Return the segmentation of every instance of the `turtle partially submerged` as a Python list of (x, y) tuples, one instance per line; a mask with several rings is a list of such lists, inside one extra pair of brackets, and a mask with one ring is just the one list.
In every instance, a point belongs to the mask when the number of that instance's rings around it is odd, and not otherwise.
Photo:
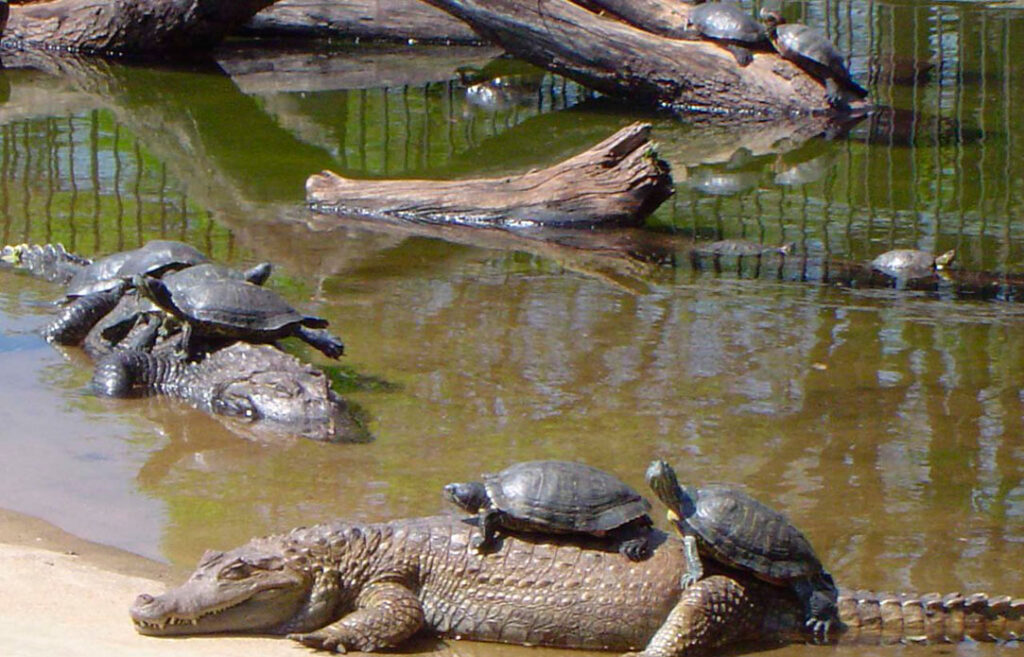
[(649, 502), (633, 489), (611, 474), (581, 463), (553, 460), (519, 462), (496, 474), (484, 474), (482, 482), (454, 483), (444, 486), (444, 495), (450, 501), (469, 512), (478, 514), (481, 533), (473, 546), (482, 552), (494, 547), (498, 527), (515, 531), (564, 534), (574, 533), (608, 537), (618, 543), (618, 550), (632, 560), (642, 560), (651, 554), (647, 529), (651, 524)]
[(297, 337), (331, 358), (337, 358), (344, 354), (344, 346), (341, 340), (325, 331), (315, 331), (309, 329), (325, 329), (328, 324), (327, 320), (317, 317), (302, 315), (275, 292), (244, 280), (218, 278), (196, 281), (186, 280), (162, 280), (147, 276), (137, 276), (133, 280), (138, 292), (184, 323), (180, 349), (187, 355), (193, 354), (192, 336), (234, 339), (257, 343), (270, 342), (287, 337)]
[(931, 277), (938, 270), (946, 269), (952, 264), (956, 254), (956, 250), (949, 250), (937, 256), (931, 252), (913, 249), (894, 249), (886, 252), (876, 257), (871, 264), (873, 269), (899, 280), (906, 280)]
[(789, 255), (796, 246), (794, 242), (788, 242), (778, 246), (768, 245), (750, 240), (740, 239), (726, 239), (704, 244), (694, 245), (693, 252), (696, 256), (711, 257), (753, 257), (767, 255)]
[(767, 35), (772, 44), (782, 57), (791, 61), (825, 84), (826, 98), (833, 109), (848, 110), (848, 98), (864, 99), (869, 93), (853, 79), (842, 57), (830, 39), (821, 30), (806, 25), (786, 22), (778, 5), (771, 3), (762, 7), (760, 14), (767, 28)]
[(114, 307), (129, 288), (127, 279), (136, 275), (160, 276), (166, 273), (208, 261), (206, 256), (190, 245), (181, 242), (166, 240), (154, 240), (137, 249), (115, 253), (96, 260), (78, 270), (68, 284), (63, 301), (65, 305), (60, 314), (43, 329), (43, 335), (48, 341), (66, 345), (78, 345), (96, 322)]
[(767, 33), (765, 27), (757, 21), (748, 13), (732, 2), (707, 2), (691, 8), (687, 18), (687, 27), (703, 37), (717, 42), (733, 55), (741, 66), (747, 66), (752, 62), (753, 58), (750, 48), (767, 44)]
[(658, 497), (669, 508), (669, 518), (683, 537), (688, 570), (683, 579), (684, 587), (700, 579), (704, 572), (699, 556), (706, 556), (726, 566), (745, 570), (770, 583), (792, 587), (805, 609), (807, 626), (816, 637), (823, 637), (838, 618), (838, 591), (830, 574), (826, 572), (807, 539), (786, 517), (738, 490), (724, 485), (711, 485), (700, 488), (680, 486), (673, 469), (664, 460), (656, 460), (650, 465), (646, 473), (647, 482)]

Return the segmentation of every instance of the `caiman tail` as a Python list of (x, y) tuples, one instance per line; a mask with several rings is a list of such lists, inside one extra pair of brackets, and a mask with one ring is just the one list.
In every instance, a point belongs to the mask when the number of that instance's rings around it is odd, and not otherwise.
[(842, 643), (944, 643), (968, 640), (983, 641), (1011, 641), (1024, 637), (1024, 599), (1005, 596), (992, 597), (982, 593), (963, 595), (956, 593), (944, 595), (933, 593), (922, 595), (898, 594), (892, 595), (858, 591), (842, 591), (838, 601), (839, 616), (843, 624), (838, 640)]

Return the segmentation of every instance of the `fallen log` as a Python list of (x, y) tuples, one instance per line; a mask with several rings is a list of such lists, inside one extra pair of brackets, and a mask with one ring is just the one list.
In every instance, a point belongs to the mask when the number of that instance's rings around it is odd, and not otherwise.
[(395, 218), (415, 222), (500, 227), (546, 226), (553, 227), (637, 226), (674, 192), (668, 165), (658, 158), (650, 138), (650, 125), (637, 123), (626, 127), (587, 151), (547, 168), (509, 177), (452, 181), (420, 180), (354, 180), (326, 171), (310, 176), (306, 183), (307, 202), (316, 211)]
[[(740, 67), (730, 53), (715, 43), (663, 37), (612, 17), (600, 15), (566, 0), (540, 0), (531, 3), (518, 0), (425, 0), (468, 23), (480, 35), (501, 46), (515, 56), (604, 93), (652, 105), (667, 105), (687, 111), (760, 115), (835, 113), (825, 98), (823, 83), (773, 52), (757, 52), (751, 65)], [(865, 107), (864, 103), (851, 103), (853, 110)]]
[(212, 47), (260, 10), (272, 4), (274, 0), (51, 0), (12, 5), (7, 26), (3, 34), (4, 47), (29, 47), (97, 54), (147, 54), (169, 52), (194, 52)]
[(280, 0), (258, 13), (240, 29), (242, 33), (260, 36), (307, 36), (395, 41), (415, 40), (421, 42), (457, 43), (461, 44), (480, 43), (481, 39), (464, 23), (437, 9), (417, 0)]

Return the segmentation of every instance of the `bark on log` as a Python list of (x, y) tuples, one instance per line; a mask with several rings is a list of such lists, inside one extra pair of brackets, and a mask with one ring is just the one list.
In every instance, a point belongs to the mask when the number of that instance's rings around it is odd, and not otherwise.
[(417, 0), (281, 0), (258, 13), (241, 28), (243, 33), (264, 36), (310, 36), (400, 41), (414, 40), (424, 42), (461, 43), (480, 43), (482, 39), (464, 23), (438, 9)]
[(272, 4), (274, 0), (51, 0), (11, 6), (8, 26), (3, 34), (5, 47), (30, 47), (100, 54), (145, 54), (173, 51), (193, 52), (213, 46), (260, 10)]
[(681, 110), (759, 115), (833, 113), (820, 82), (774, 52), (756, 53), (750, 66), (740, 67), (731, 54), (718, 45), (705, 41), (689, 41), (659, 36), (610, 17), (601, 16), (566, 0), (425, 0), (467, 22), (475, 31), (518, 57), (608, 94), (654, 105), (670, 105)]
[(397, 180), (376, 181), (347, 179), (328, 171), (310, 176), (306, 184), (307, 202), (318, 212), (377, 216), (418, 222), (500, 227), (550, 226), (561, 227), (581, 227), (638, 225), (674, 192), (668, 165), (658, 158), (650, 141), (650, 125), (637, 123), (627, 127), (585, 152), (550, 167), (511, 177), (457, 181)]

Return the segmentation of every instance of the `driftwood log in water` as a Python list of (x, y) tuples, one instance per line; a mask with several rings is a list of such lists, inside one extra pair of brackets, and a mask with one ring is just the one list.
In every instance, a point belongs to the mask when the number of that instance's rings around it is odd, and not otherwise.
[(413, 40), (427, 42), (456, 43), (477, 43), (482, 40), (464, 23), (441, 11), (418, 0), (280, 0), (255, 15), (241, 30), (247, 34), (265, 35), (310, 36), (398, 41)]
[[(822, 112), (834, 112), (826, 99), (822, 83), (774, 52), (758, 52), (749, 66), (741, 67), (727, 50), (711, 42), (665, 37), (648, 30), (671, 31), (681, 15), (666, 10), (658, 0), (646, 0), (628, 10), (626, 0), (585, 0), (590, 7), (608, 6), (599, 14), (566, 0), (539, 0), (533, 3), (516, 0), (425, 0), (467, 22), (477, 33), (522, 59), (575, 80), (598, 91), (642, 103), (671, 105), (681, 110), (762, 115)], [(651, 7), (649, 18), (638, 8)], [(615, 9), (627, 15), (617, 20)]]
[(327, 171), (313, 175), (306, 182), (307, 201), (316, 211), (397, 218), (411, 221), (501, 227), (547, 226), (582, 227), (638, 225), (674, 192), (668, 165), (658, 158), (650, 138), (650, 125), (637, 123), (625, 128), (585, 152), (547, 168), (509, 177), (452, 181), (418, 180), (352, 180)]
[(50, 0), (12, 5), (8, 24), (3, 36), (5, 47), (32, 47), (79, 52), (107, 54), (147, 54), (174, 51), (197, 51), (216, 45), (229, 33), (248, 20), (260, 10), (272, 4), (274, 0), (107, 0), (100, 2), (93, 0)]

